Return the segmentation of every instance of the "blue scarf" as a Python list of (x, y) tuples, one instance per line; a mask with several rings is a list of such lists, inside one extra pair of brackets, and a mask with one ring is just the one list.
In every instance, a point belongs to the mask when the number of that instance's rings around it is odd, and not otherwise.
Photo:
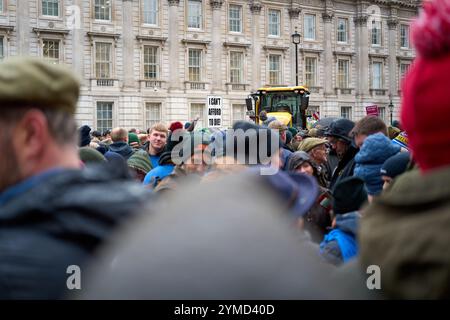
[(339, 247), (343, 258), (343, 261), (346, 262), (353, 257), (357, 255), (358, 251), (358, 247), (355, 238), (351, 235), (339, 229), (334, 229), (326, 235), (325, 235), (324, 239), (320, 245), (321, 252), (325, 245), (329, 242), (333, 241), (337, 241)]

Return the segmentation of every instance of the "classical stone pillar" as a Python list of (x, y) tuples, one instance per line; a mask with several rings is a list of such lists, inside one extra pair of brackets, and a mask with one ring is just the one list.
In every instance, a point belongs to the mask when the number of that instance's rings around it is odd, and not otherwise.
[(253, 39), (252, 48), (252, 80), (251, 84), (252, 88), (252, 91), (254, 91), (261, 86), (261, 57), (260, 30), (265, 30), (260, 25), (260, 15), (262, 7), (261, 3), (258, 1), (253, 1), (249, 4), (250, 6), (250, 10), (252, 14), (252, 41)]
[(322, 14), (324, 25), (324, 67), (325, 65), (324, 72), (324, 95), (334, 95), (333, 84), (333, 74), (334, 66), (333, 59), (332, 38), (333, 28), (332, 23), (334, 14), (329, 11)]
[(16, 6), (17, 12), (17, 25), (15, 29), (17, 33), (18, 55), (29, 55), (30, 51), (30, 21), (29, 17), (30, 15), (28, 1), (17, 1), (17, 8)]
[[(291, 66), (291, 79), (289, 82), (290, 85), (294, 85), (296, 82), (296, 74), (298, 73), (299, 82), (298, 83), (300, 86), (302, 83), (301, 78), (299, 70), (296, 70), (296, 66), (300, 69), (299, 65), (301, 64), (299, 60), (296, 65), (296, 59), (298, 60), (298, 52), (295, 52), (296, 48), (299, 50), (299, 45), (295, 46), (292, 42), (291, 36), (290, 38), (290, 47), (292, 48), (290, 56)], [(301, 11), (301, 7), (293, 6), (288, 10), (290, 19), (290, 35), (294, 34), (297, 30), (299, 16)]]
[(223, 48), (221, 36), (222, 31), (220, 22), (222, 19), (221, 15), (221, 11), (223, 0), (210, 0), (210, 4), (212, 9), (212, 19), (213, 23), (212, 32), (212, 39), (211, 43), (212, 49), (212, 64), (213, 68), (212, 75), (212, 92), (222, 91), (222, 72), (221, 63), (223, 52)]
[(83, 13), (83, 0), (75, 0), (74, 5), (67, 8), (67, 12), (69, 16), (66, 21), (67, 21), (66, 25), (72, 35), (72, 67), (73, 69), (83, 81), (87, 83), (87, 79), (84, 79), (85, 75), (84, 68), (84, 36)]
[(397, 31), (398, 19), (392, 18), (388, 20), (389, 36), (388, 40), (389, 42), (389, 55), (388, 59), (389, 69), (389, 96), (398, 96), (397, 85), (397, 63), (396, 59), (397, 45)]
[(168, 0), (169, 6), (169, 18), (168, 39), (169, 65), (169, 90), (180, 89), (180, 81), (179, 58), (179, 50), (178, 27), (178, 8), (180, 0)]
[(123, 63), (124, 81), (123, 86), (126, 88), (130, 88), (134, 87), (134, 67), (133, 69), (134, 61), (134, 48), (133, 25), (133, 13), (132, 0), (123, 0), (122, 11), (123, 18), (122, 33), (123, 44), (122, 55)]
[(369, 46), (368, 40), (367, 15), (362, 15), (360, 14), (354, 18), (355, 25), (356, 29), (356, 40), (355, 38), (356, 46), (356, 68), (357, 72), (356, 79), (356, 96), (369, 95), (369, 83), (368, 81), (369, 77), (368, 73), (369, 67), (368, 46)]

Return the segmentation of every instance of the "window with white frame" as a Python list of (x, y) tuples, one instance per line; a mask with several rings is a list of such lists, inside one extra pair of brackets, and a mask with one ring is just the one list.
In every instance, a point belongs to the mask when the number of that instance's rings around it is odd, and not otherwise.
[(400, 66), (400, 80), (402, 80), (405, 76), (409, 69), (410, 65), (411, 64), (401, 63)]
[(243, 62), (244, 56), (243, 52), (239, 52), (231, 51), (230, 54), (230, 82), (232, 83), (239, 84), (243, 83)]
[(203, 103), (191, 103), (190, 107), (190, 119), (194, 119), (197, 117), (199, 117), (196, 127), (200, 129), (200, 128), (204, 128), (205, 122), (206, 124), (205, 117), (205, 104)]
[(112, 7), (111, 4), (112, 0), (94, 0), (94, 18), (97, 20), (103, 20), (110, 21), (111, 19), (111, 11)]
[(188, 0), (188, 27), (190, 28), (201, 29), (202, 27), (202, 1), (200, 0)]
[(349, 84), (349, 60), (341, 59), (339, 59), (338, 62), (337, 84), (338, 88), (348, 88)]
[(243, 104), (233, 104), (232, 107), (232, 116), (233, 124), (237, 121), (242, 121), (246, 120), (246, 106)]
[(143, 52), (144, 56), (143, 58), (144, 68), (144, 79), (158, 79), (159, 77), (159, 48), (155, 46), (151, 46), (145, 45), (144, 48)]
[(202, 50), (200, 49), (194, 49), (190, 48), (188, 51), (188, 69), (189, 81), (196, 82), (200, 82), (202, 78), (201, 76), (202, 64)]
[(348, 41), (348, 19), (344, 18), (338, 18), (337, 23), (337, 42), (343, 43), (347, 43)]
[(0, 13), (3, 12), (3, 0), (0, 0)]
[(268, 67), (269, 73), (269, 84), (273, 85), (277, 85), (281, 84), (281, 55), (271, 54), (269, 56), (269, 69)]
[(95, 72), (96, 78), (104, 79), (108, 79), (112, 77), (112, 57), (111, 53), (112, 45), (111, 43), (95, 42)]
[(409, 48), (409, 34), (410, 34), (408, 25), (402, 25), (404, 24), (400, 25), (400, 42), (401, 48)]
[(382, 73), (383, 64), (380, 62), (373, 62), (372, 65), (372, 88), (375, 89), (382, 89), (383, 83), (383, 71)]
[(145, 107), (145, 122), (146, 128), (150, 128), (155, 124), (161, 122), (161, 103), (150, 102), (146, 102)]
[(315, 87), (316, 85), (317, 64), (317, 58), (313, 57), (306, 57), (305, 60), (305, 85), (308, 87)]
[(382, 38), (382, 34), (381, 21), (372, 20), (371, 33), (371, 44), (377, 46), (381, 46)]
[(280, 35), (281, 11), (277, 10), (269, 9), (268, 14), (268, 32), (269, 36), (275, 36), (279, 37)]
[(60, 40), (48, 39), (43, 39), (42, 46), (42, 50), (43, 48), (42, 54), (43, 58), (50, 62), (50, 63), (57, 64), (60, 62)]
[(97, 104), (97, 130), (101, 132), (103, 132), (106, 130), (111, 130), (112, 128), (112, 122), (113, 102), (108, 102), (98, 101)]
[(4, 58), (4, 49), (5, 51), (4, 44), (4, 37), (2, 36), (0, 36), (0, 60), (1, 62)]
[(352, 107), (347, 106), (343, 106), (340, 108), (341, 114), (340, 116), (343, 118), (351, 120), (352, 118)]
[(304, 39), (307, 40), (315, 40), (316, 38), (316, 16), (311, 14), (305, 14), (304, 17), (304, 31), (305, 35)]
[(238, 5), (230, 4), (229, 9), (229, 31), (232, 32), (241, 33), (242, 31), (242, 6)]
[[(45, 16), (54, 16), (58, 17), (59, 15), (59, 0), (42, 0), (42, 15)], [(0, 0), (0, 3), (4, 2), (2, 1), (4, 0)]]
[(384, 107), (378, 107), (379, 117), (381, 119), (385, 122), (386, 120), (386, 108)]
[(159, 24), (158, 23), (158, 0), (143, 0), (143, 18), (144, 24), (155, 25)]

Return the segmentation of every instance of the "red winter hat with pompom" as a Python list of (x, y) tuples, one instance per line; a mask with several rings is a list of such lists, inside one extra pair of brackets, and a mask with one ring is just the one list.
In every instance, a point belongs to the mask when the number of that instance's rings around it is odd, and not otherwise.
[(417, 163), (423, 172), (450, 165), (450, 127), (446, 121), (450, 116), (450, 0), (435, 0), (424, 3), (424, 9), (418, 19), (412, 23), (412, 37), (418, 55), (405, 78), (401, 88), (403, 92), (401, 114), (402, 125), (408, 134), (410, 148)]
[(169, 126), (169, 130), (173, 132), (178, 129), (182, 129), (183, 128), (183, 124), (180, 122), (179, 121), (171, 123), (170, 128)]

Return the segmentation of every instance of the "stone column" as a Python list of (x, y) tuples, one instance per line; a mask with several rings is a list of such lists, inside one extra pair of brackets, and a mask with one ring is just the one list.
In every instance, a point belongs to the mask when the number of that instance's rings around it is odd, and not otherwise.
[(16, 9), (17, 15), (16, 20), (17, 18), (17, 25), (15, 29), (17, 33), (17, 37), (18, 53), (20, 55), (29, 55), (30, 51), (30, 31), (31, 29), (29, 16), (30, 16), (28, 1), (16, 1), (17, 5)]
[[(301, 85), (302, 83), (300, 74), (299, 70), (296, 70), (296, 60), (295, 62), (296, 57), (296, 53), (295, 51), (297, 46), (297, 50), (299, 50), (299, 45), (295, 46), (296, 45), (292, 43), (292, 39), (290, 36), (290, 47), (292, 48), (290, 57), (291, 65), (291, 79), (289, 83), (291, 85), (295, 85), (296, 78), (296, 74), (298, 71), (299, 83), (297, 84)], [(291, 35), (295, 33), (297, 31), (298, 33), (297, 27), (299, 16), (301, 10), (299, 7), (293, 6), (287, 11), (289, 12), (290, 22), (290, 29)], [(298, 69), (300, 69), (300, 61), (297, 61), (298, 65)], [(299, 55), (297, 51), (297, 60)]]
[(325, 66), (324, 71), (324, 94), (325, 96), (334, 94), (333, 85), (333, 74), (334, 66), (333, 59), (332, 36), (333, 28), (332, 23), (334, 14), (329, 11), (322, 14), (324, 25), (324, 60), (325, 60), (323, 65)]
[(261, 66), (260, 62), (261, 58), (260, 30), (265, 29), (260, 27), (260, 15), (262, 7), (261, 3), (258, 1), (252, 1), (250, 4), (250, 10), (252, 14), (252, 37), (253, 41), (252, 46), (252, 59), (251, 57), (252, 65), (252, 73), (251, 90), (254, 91), (261, 86)]
[(388, 40), (389, 42), (389, 55), (388, 59), (389, 69), (389, 93), (390, 97), (398, 95), (397, 86), (397, 63), (396, 59), (397, 47), (397, 30), (398, 20), (392, 18), (388, 20), (389, 36)]
[(356, 46), (356, 68), (357, 72), (356, 79), (356, 96), (359, 97), (369, 94), (369, 76), (368, 72), (369, 68), (368, 45), (369, 47), (368, 38), (368, 34), (367, 23), (368, 17), (365, 15), (358, 15), (354, 19), (356, 30), (356, 40), (355, 38)]
[(122, 36), (123, 42), (123, 55), (123, 73), (124, 71), (123, 80), (123, 84), (124, 88), (134, 88), (135, 81), (134, 80), (134, 42), (135, 40), (133, 36), (133, 13), (132, 0), (123, 0), (122, 12), (123, 14)]
[(222, 31), (220, 22), (222, 19), (221, 15), (221, 11), (223, 0), (211, 0), (210, 2), (212, 9), (212, 19), (213, 23), (212, 30), (212, 40), (211, 44), (212, 48), (212, 64), (213, 68), (212, 73), (212, 92), (221, 91), (223, 90), (222, 85), (222, 68), (221, 64), (223, 52), (223, 48), (221, 36), (221, 31)]
[(87, 79), (84, 79), (85, 75), (84, 64), (84, 38), (83, 9), (83, 0), (75, 0), (74, 5), (67, 8), (68, 15), (66, 22), (67, 27), (72, 35), (72, 68), (85, 83), (88, 83)]
[(179, 49), (178, 26), (178, 8), (180, 0), (168, 0), (169, 6), (169, 18), (168, 39), (169, 65), (169, 90), (180, 89), (179, 56)]

